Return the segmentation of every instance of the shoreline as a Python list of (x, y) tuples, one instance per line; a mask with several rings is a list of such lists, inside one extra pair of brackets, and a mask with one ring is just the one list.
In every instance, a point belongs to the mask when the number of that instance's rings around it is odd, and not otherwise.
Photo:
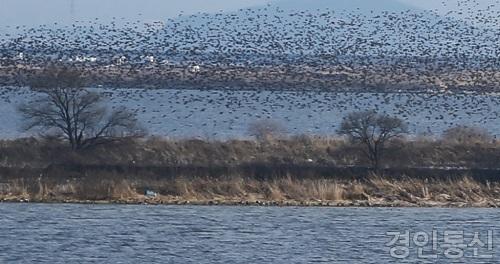
[(223, 206), (246, 207), (302, 207), (306, 208), (311, 207), (346, 208), (500, 208), (500, 201), (495, 202), (491, 201), (487, 201), (478, 203), (452, 202), (446, 202), (428, 201), (417, 203), (416, 204), (403, 201), (385, 202), (380, 203), (361, 200), (347, 201), (259, 201), (249, 201), (213, 200), (201, 201), (179, 200), (156, 200), (152, 199), (136, 200), (35, 200), (19, 198), (0, 199), (0, 204), (59, 204), (90, 205), (143, 205), (166, 206)]
[[(326, 73), (321, 67), (303, 71), (303, 64), (297, 64), (292, 67), (273, 66), (269, 68), (263, 65), (256, 65), (249, 67), (206, 65), (198, 72), (191, 72), (188, 65), (141, 64), (137, 67), (133, 65), (114, 66), (109, 68), (110, 64), (96, 65), (92, 64), (72, 65), (76, 69), (86, 73), (84, 77), (91, 86), (100, 87), (105, 87), (149, 89), (163, 89), (167, 87), (182, 89), (196, 87), (203, 87), (207, 90), (226, 90), (229, 86), (231, 91), (248, 90), (254, 90), (261, 91), (263, 86), (270, 90), (287, 90), (300, 92), (306, 90), (314, 91), (395, 92), (400, 90), (410, 92), (423, 92), (428, 90), (461, 92), (498, 93), (499, 89), (494, 81), (483, 77), (482, 82), (469, 80), (461, 81), (458, 77), (469, 77), (476, 72), (472, 69), (459, 69), (436, 73), (419, 72), (408, 75), (403, 75), (398, 78), (388, 79), (387, 75), (390, 71), (390, 65), (381, 65), (362, 72), (358, 69), (344, 70), (332, 65)], [(24, 62), (0, 67), (0, 86), (27, 86), (25, 79), (37, 74), (46, 67), (47, 62), (41, 64)], [(20, 69), (23, 70), (21, 79), (15, 77), (14, 73)], [(428, 82), (429, 78), (439, 79), (441, 83)], [(71, 65), (62, 63), (57, 66), (66, 66)], [(136, 72), (129, 72), (133, 67)]]
[(206, 142), (202, 141), (164, 141), (156, 139), (118, 143), (74, 153), (62, 143), (32, 140), (24, 141), (5, 141), (0, 147), (3, 164), (0, 168), (0, 201), (11, 202), (43, 202), (129, 204), (249, 205), (270, 206), (387, 207), (500, 207), (500, 180), (497, 160), (500, 154), (498, 143), (471, 143), (467, 145), (438, 141), (396, 142), (387, 147), (383, 167), (376, 173), (368, 166), (359, 146), (340, 140), (316, 138), (296, 138), (261, 142), (255, 141)]

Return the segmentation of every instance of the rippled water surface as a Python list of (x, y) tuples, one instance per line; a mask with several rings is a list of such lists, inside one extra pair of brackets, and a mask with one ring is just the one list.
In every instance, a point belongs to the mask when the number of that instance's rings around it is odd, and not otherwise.
[[(118, 89), (98, 89), (109, 96), (109, 107), (125, 106), (136, 112), (139, 119), (152, 135), (178, 137), (224, 138), (247, 137), (249, 124), (258, 120), (270, 119), (282, 125), (290, 135), (305, 134), (330, 135), (335, 134), (344, 116), (353, 111), (371, 110), (396, 116), (406, 121), (412, 134), (424, 134), (438, 136), (446, 129), (459, 125), (478, 126), (486, 129), (493, 134), (498, 135), (500, 130), (500, 95), (431, 94), (391, 93), (352, 93), (265, 91), (165, 90)], [(0, 138), (25, 136), (21, 131), (21, 118), (15, 108), (21, 103), (32, 100), (36, 95), (27, 89), (18, 88), (12, 89), (0, 88), (0, 127)]]
[[(464, 231), (466, 244), (474, 232), (479, 232), (486, 242), (487, 230), (493, 230), (493, 251), (478, 251), (494, 255), (492, 259), (474, 259), (472, 248), (465, 251), (467, 257), (460, 261), (468, 263), (494, 263), (499, 261), (498, 234), (500, 211), (495, 209), (477, 209), (329, 208), (228, 207), (166, 206), (69, 205), (55, 204), (0, 204), (0, 263), (301, 263), (398, 263), (389, 253), (390, 247), (385, 245), (393, 238), (385, 232), (397, 231), (424, 232), (430, 233), (435, 229), (440, 237), (446, 231)], [(419, 257), (412, 241), (409, 257), (402, 262), (413, 262)], [(438, 259), (430, 262), (441, 263), (451, 263), (438, 248)]]

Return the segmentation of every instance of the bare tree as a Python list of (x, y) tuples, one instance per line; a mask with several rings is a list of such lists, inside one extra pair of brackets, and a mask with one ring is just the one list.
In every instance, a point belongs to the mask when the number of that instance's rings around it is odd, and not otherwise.
[(254, 137), (260, 141), (268, 141), (279, 136), (283, 135), (286, 131), (285, 127), (280, 123), (274, 120), (264, 119), (258, 120), (253, 122), (249, 124), (248, 131), (249, 135)]
[(392, 139), (399, 137), (403, 134), (407, 133), (407, 126), (401, 119), (385, 115), (378, 114), (373, 111), (361, 111), (348, 114), (343, 120), (340, 128), (338, 132), (341, 135), (347, 135), (352, 142), (362, 144), (365, 146), (364, 151), (365, 154), (370, 161), (373, 169), (377, 171), (379, 170), (380, 162), (384, 152), (386, 143)]
[(442, 138), (446, 142), (454, 144), (481, 144), (490, 143), (494, 141), (494, 136), (485, 129), (477, 127), (472, 127), (461, 125), (449, 128), (443, 132)]
[(39, 93), (39, 97), (32, 101), (18, 106), (18, 110), (25, 120), (24, 130), (40, 129), (43, 135), (50, 135), (67, 140), (72, 149), (76, 150), (126, 138), (142, 136), (145, 132), (138, 124), (135, 114), (122, 107), (110, 111), (104, 104), (103, 94), (85, 89), (83, 79), (77, 72), (66, 69), (59, 69), (51, 68), (33, 79), (31, 83), (31, 88)]

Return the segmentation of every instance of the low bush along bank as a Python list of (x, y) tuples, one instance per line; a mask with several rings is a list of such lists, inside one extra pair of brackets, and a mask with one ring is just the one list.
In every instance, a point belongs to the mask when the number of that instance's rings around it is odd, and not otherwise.
[(383, 168), (376, 176), (368, 167), (369, 161), (363, 156), (362, 147), (334, 138), (301, 136), (292, 138), (262, 141), (244, 140), (217, 141), (152, 139), (123, 142), (75, 152), (69, 149), (61, 142), (35, 139), (23, 139), (0, 142), (0, 199), (7, 201), (109, 201), (133, 203), (144, 202), (154, 203), (251, 204), (308, 205), (439, 206), (500, 206), (500, 184), (497, 180), (500, 146), (493, 142), (468, 144), (424, 139), (413, 141), (396, 141), (389, 145), (382, 160)]
[[(261, 141), (247, 140), (207, 141), (195, 139), (173, 140), (153, 138), (115, 143), (77, 151), (73, 151), (62, 142), (43, 140), (32, 138), (7, 141), (0, 141), (0, 167), (18, 167), (44, 168), (50, 165), (57, 164), (106, 165), (141, 166), (175, 166), (179, 165), (202, 166), (214, 165), (231, 166), (252, 163), (277, 164), (300, 164), (341, 166), (369, 166), (370, 162), (364, 155), (364, 146), (350, 143), (339, 138), (298, 136), (290, 138)], [(382, 167), (391, 168), (414, 168), (418, 167), (449, 168), (500, 168), (500, 143), (487, 142), (483, 143), (456, 143), (443, 140), (424, 139), (408, 141), (393, 141), (387, 146), (381, 161)]]

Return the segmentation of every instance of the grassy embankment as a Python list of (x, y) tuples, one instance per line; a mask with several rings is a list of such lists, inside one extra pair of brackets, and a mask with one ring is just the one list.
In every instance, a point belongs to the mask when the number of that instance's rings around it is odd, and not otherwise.
[[(248, 140), (216, 141), (151, 139), (106, 146), (79, 152), (72, 152), (60, 143), (29, 139), (0, 142), (0, 201), (78, 202), (93, 202), (191, 204), (247, 204), (298, 205), (376, 206), (500, 206), (500, 143), (481, 143), (459, 144), (425, 139), (391, 143), (382, 164), (386, 168), (376, 175), (367, 167), (368, 162), (362, 154), (361, 147), (333, 138), (296, 137), (262, 142)], [(149, 190), (157, 195), (144, 195)]]

